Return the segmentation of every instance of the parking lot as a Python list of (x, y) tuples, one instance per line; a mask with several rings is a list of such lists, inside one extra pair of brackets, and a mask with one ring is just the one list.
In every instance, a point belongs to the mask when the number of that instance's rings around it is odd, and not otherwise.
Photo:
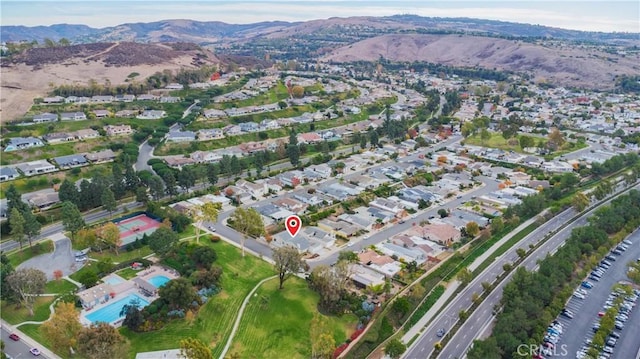
[[(565, 307), (572, 315), (572, 319), (560, 314), (557, 319), (564, 329), (555, 346), (555, 350), (545, 357), (562, 357), (573, 358), (580, 357), (577, 353), (590, 341), (594, 334), (593, 325), (599, 322), (599, 312), (606, 312), (604, 307), (615, 283), (628, 280), (626, 274), (628, 262), (637, 260), (640, 256), (640, 231), (636, 231), (626, 239), (633, 243), (619, 255), (612, 255), (615, 260), (607, 259), (612, 264), (604, 272), (598, 280), (590, 279), (585, 279), (594, 285), (591, 289), (583, 287), (578, 288)], [(614, 331), (620, 332), (620, 337), (612, 349), (613, 353), (608, 356), (605, 354), (604, 358), (625, 359), (635, 358), (640, 348), (640, 342), (637, 335), (640, 331), (640, 309), (636, 307), (628, 313), (629, 318), (624, 323), (624, 329)]]

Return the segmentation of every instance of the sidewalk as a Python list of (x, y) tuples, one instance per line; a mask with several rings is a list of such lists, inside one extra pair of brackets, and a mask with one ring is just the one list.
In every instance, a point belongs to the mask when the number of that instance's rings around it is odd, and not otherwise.
[(408, 343), (411, 339), (422, 331), (426, 327), (428, 323), (436, 314), (441, 308), (446, 307), (446, 305), (450, 300), (454, 293), (458, 288), (460, 286), (460, 282), (456, 280), (456, 281), (450, 283), (442, 295), (427, 312), (413, 327), (408, 330), (402, 338), (402, 343)]
[[(460, 284), (457, 280), (450, 283), (443, 294), (421, 319), (411, 328), (410, 328), (402, 338), (403, 343), (408, 343), (414, 336), (420, 332), (437, 313), (441, 308), (445, 308), (449, 301), (453, 299), (453, 295)], [(478, 267), (493, 253), (505, 243), (518, 233), (536, 221), (536, 216), (519, 225), (517, 228), (510, 232), (493, 245), (471, 263), (467, 268), (472, 272)]]
[(19, 329), (3, 320), (1, 320), (2, 327), (5, 328), (11, 332), (15, 333), (19, 335), (21, 340), (27, 345), (32, 348), (35, 347), (40, 350), (44, 357), (54, 359), (61, 359), (61, 357), (57, 355), (19, 330)]

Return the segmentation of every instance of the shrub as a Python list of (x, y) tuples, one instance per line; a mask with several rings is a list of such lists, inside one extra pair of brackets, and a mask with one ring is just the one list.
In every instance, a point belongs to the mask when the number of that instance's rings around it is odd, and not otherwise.
[(222, 239), (219, 236), (215, 235), (211, 235), (210, 238), (211, 242), (214, 242), (215, 243), (220, 241)]

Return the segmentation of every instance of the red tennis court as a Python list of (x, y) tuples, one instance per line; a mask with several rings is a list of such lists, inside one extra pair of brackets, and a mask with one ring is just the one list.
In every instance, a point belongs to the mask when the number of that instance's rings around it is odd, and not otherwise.
[(123, 246), (132, 243), (137, 239), (142, 238), (144, 234), (149, 235), (162, 225), (160, 222), (141, 213), (140, 215), (114, 222), (118, 227), (120, 231), (120, 236)]

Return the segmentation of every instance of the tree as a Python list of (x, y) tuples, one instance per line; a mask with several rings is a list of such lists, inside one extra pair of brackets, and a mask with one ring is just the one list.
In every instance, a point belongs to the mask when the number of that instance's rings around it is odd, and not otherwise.
[(549, 133), (548, 138), (547, 147), (553, 151), (555, 151), (562, 147), (562, 146), (565, 142), (564, 135), (556, 128), (555, 128)]
[(25, 221), (24, 229), (24, 233), (27, 237), (30, 247), (32, 244), (32, 239), (41, 233), (41, 225), (29, 208), (28, 210), (22, 213), (23, 217)]
[(300, 148), (297, 144), (293, 145), (290, 144), (287, 148), (287, 152), (290, 162), (293, 166), (297, 166), (299, 164), (300, 158), (301, 153)]
[(25, 212), (28, 207), (27, 204), (22, 201), (20, 194), (15, 187), (14, 184), (10, 184), (8, 189), (6, 190), (5, 194), (7, 201), (7, 213), (11, 213), (13, 208), (17, 208), (21, 213)]
[(352, 251), (339, 251), (338, 261), (346, 261), (352, 263), (354, 263), (358, 261), (358, 257), (356, 253)]
[(292, 96), (296, 98), (300, 98), (304, 97), (304, 91), (305, 93), (304, 87), (303, 87), (299, 85), (295, 85), (294, 87), (293, 85), (291, 92)]
[(144, 318), (140, 309), (141, 305), (139, 298), (133, 298), (129, 303), (124, 305), (119, 313), (121, 317), (126, 317), (123, 321), (122, 325), (128, 328), (133, 331), (137, 331), (140, 326), (144, 323)]
[(573, 196), (572, 201), (572, 205), (574, 209), (578, 212), (582, 212), (590, 203), (590, 199), (582, 192), (578, 192)]
[(328, 359), (332, 358), (336, 345), (331, 328), (326, 318), (316, 311), (312, 319), (310, 326), (311, 352), (311, 359)]
[(242, 173), (242, 166), (240, 162), (240, 161), (236, 155), (231, 156), (230, 165), (230, 174), (237, 176), (241, 175)]
[(117, 203), (115, 199), (114, 193), (109, 188), (105, 188), (101, 196), (101, 203), (103, 207), (103, 209), (109, 212), (109, 218), (113, 217), (112, 216), (112, 212), (116, 210), (117, 206)]
[(59, 194), (59, 198), (61, 202), (69, 201), (79, 206), (80, 194), (76, 186), (76, 185), (67, 179), (65, 179), (60, 186), (58, 193)]
[(199, 239), (201, 230), (201, 227), (205, 221), (210, 222), (216, 222), (218, 217), (219, 212), (222, 208), (220, 203), (215, 203), (209, 202), (194, 208), (191, 212), (191, 217), (196, 223), (195, 227), (196, 235), (196, 242), (199, 243)]
[(180, 356), (189, 359), (213, 359), (212, 353), (209, 347), (203, 342), (197, 339), (193, 338), (189, 338), (180, 340)]
[(17, 296), (17, 298), (24, 307), (28, 309), (30, 316), (34, 316), (33, 309), (33, 305), (38, 294), (42, 294), (44, 291), (45, 285), (47, 281), (46, 276), (42, 271), (32, 268), (24, 268), (15, 271), (7, 277), (7, 282)]
[(372, 128), (368, 132), (370, 145), (374, 147), (378, 147), (379, 141), (379, 136), (376, 130)]
[(118, 255), (118, 250), (122, 243), (119, 230), (117, 226), (112, 222), (108, 222), (96, 229), (96, 233), (97, 239), (101, 242), (105, 244), (109, 247), (114, 249), (116, 255)]
[(72, 239), (74, 239), (77, 232), (85, 226), (84, 220), (77, 206), (71, 202), (65, 200), (62, 204), (61, 211), (62, 223), (66, 231), (70, 231), (72, 235)]
[(165, 190), (168, 195), (173, 196), (177, 194), (176, 187), (177, 184), (176, 179), (172, 171), (171, 170), (167, 170), (167, 171), (162, 172), (162, 179), (164, 180), (165, 184), (166, 185)]
[(319, 306), (324, 309), (330, 312), (335, 312), (339, 311), (339, 303), (346, 291), (346, 286), (349, 276), (349, 264), (345, 262), (338, 262), (332, 267), (325, 265), (319, 265), (313, 269), (309, 277), (309, 283), (311, 288), (318, 293), (320, 297)]
[(77, 346), (77, 337), (82, 327), (79, 321), (79, 314), (76, 310), (74, 303), (69, 303), (61, 302), (57, 305), (54, 313), (49, 320), (43, 323), (40, 329), (44, 337), (48, 339), (52, 346), (55, 352), (68, 353)]
[(136, 201), (143, 203), (147, 203), (149, 199), (147, 192), (147, 188), (143, 186), (138, 186), (135, 191)]
[(504, 228), (504, 222), (502, 218), (500, 217), (496, 217), (491, 220), (491, 230), (493, 234), (497, 233), (503, 230)]
[(522, 248), (518, 248), (516, 251), (516, 253), (518, 256), (518, 257), (522, 259), (523, 258), (526, 256), (526, 250)]
[(13, 292), (7, 280), (7, 279), (14, 271), (14, 269), (10, 262), (8, 258), (5, 254), (0, 254), (0, 297), (1, 299), (9, 301), (13, 299)]
[(367, 145), (367, 136), (360, 136), (360, 147), (363, 149), (365, 149)]
[(519, 142), (520, 146), (522, 149), (534, 147), (535, 145), (535, 139), (532, 137), (523, 135), (519, 137)]
[(19, 244), (21, 249), (24, 242), (25, 236), (25, 222), (24, 218), (20, 212), (18, 208), (13, 208), (10, 213), (9, 218), (9, 222), (11, 230), (10, 233)]
[(196, 180), (196, 176), (194, 170), (190, 167), (189, 166), (182, 168), (182, 169), (178, 174), (177, 180), (179, 185), (186, 191), (187, 191), (192, 187), (195, 185)]
[(121, 335), (117, 329), (107, 323), (102, 322), (83, 328), (78, 335), (77, 339), (78, 347), (78, 353), (84, 357), (94, 359), (102, 359), (123, 358), (128, 357), (128, 343), (125, 338)]
[(445, 209), (442, 208), (437, 211), (437, 212), (440, 217), (440, 218), (444, 218), (448, 216), (448, 211)]
[(406, 350), (406, 346), (400, 340), (396, 339), (392, 339), (385, 347), (384, 352), (385, 350), (385, 354), (394, 359), (400, 357)]
[(92, 270), (85, 270), (87, 271), (82, 271), (78, 272), (76, 280), (81, 283), (87, 288), (88, 288), (92, 287), (96, 285), (99, 279), (96, 272)]
[(140, 180), (132, 165), (127, 164), (126, 167), (125, 171), (124, 178), (125, 185), (127, 190), (132, 191), (139, 185), (140, 181)]
[(473, 123), (468, 121), (464, 123), (463, 123), (461, 127), (461, 133), (465, 138), (475, 133), (476, 129)]
[(154, 200), (158, 200), (162, 198), (165, 192), (164, 184), (161, 178), (157, 176), (154, 176), (150, 178), (149, 183), (149, 188), (152, 196)]
[(283, 246), (273, 250), (273, 254), (274, 266), (279, 278), (279, 289), (283, 289), (283, 284), (288, 278), (301, 270), (304, 266), (304, 262), (297, 248), (290, 246)]
[(465, 227), (466, 231), (466, 232), (469, 236), (469, 237), (473, 238), (477, 235), (479, 231), (479, 227), (477, 223), (472, 221), (473, 222), (468, 222)]
[(242, 249), (242, 255), (244, 258), (245, 252), (244, 245), (245, 241), (248, 236), (257, 237), (265, 234), (265, 232), (263, 219), (259, 212), (258, 212), (253, 208), (244, 209), (246, 208), (239, 207), (234, 211), (229, 220), (233, 224), (233, 228), (242, 234), (242, 239), (241, 243)]
[(159, 297), (166, 301), (169, 306), (174, 309), (188, 309), (193, 302), (199, 302), (200, 298), (195, 289), (188, 280), (187, 278), (182, 277), (171, 280), (159, 289)]
[(219, 173), (218, 166), (214, 164), (211, 163), (207, 165), (207, 179), (208, 181), (212, 186), (216, 184), (218, 180), (218, 175)]
[(485, 128), (483, 128), (480, 133), (480, 136), (482, 144), (484, 145), (487, 140), (491, 139), (491, 133)]
[(473, 278), (473, 274), (469, 269), (465, 267), (460, 270), (457, 275), (458, 280), (464, 285), (470, 283)]
[(161, 227), (154, 232), (149, 236), (149, 245), (152, 250), (160, 255), (163, 255), (169, 252), (174, 245), (178, 242), (178, 235), (171, 228)]

